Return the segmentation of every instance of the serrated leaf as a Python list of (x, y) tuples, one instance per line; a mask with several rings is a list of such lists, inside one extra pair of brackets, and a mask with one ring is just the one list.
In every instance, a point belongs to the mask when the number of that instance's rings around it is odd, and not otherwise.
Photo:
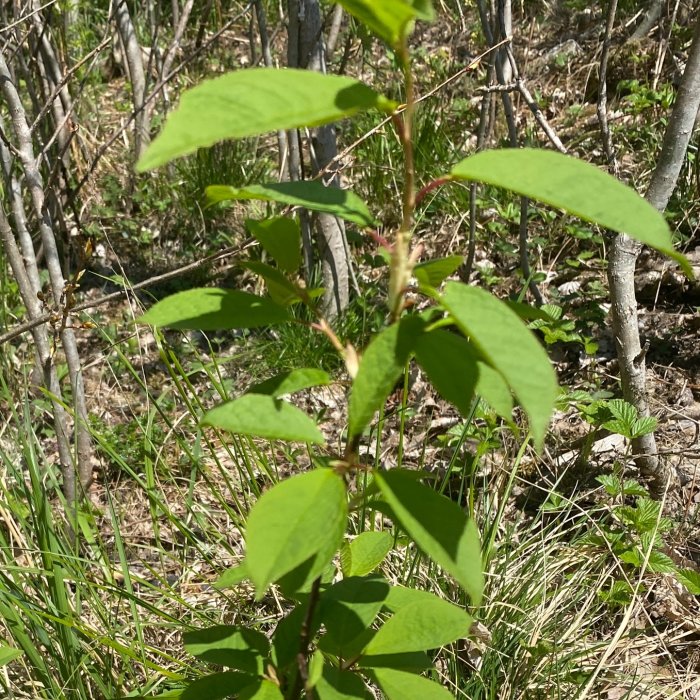
[(276, 398), (293, 394), (308, 388), (329, 384), (331, 380), (330, 375), (323, 370), (311, 368), (303, 368), (285, 372), (250, 387), (245, 393), (270, 395)]
[(645, 488), (634, 479), (628, 479), (624, 481), (622, 489), (622, 493), (627, 496), (640, 496), (644, 497), (648, 496), (648, 492), (646, 488)]
[(692, 277), (692, 269), (684, 256), (674, 250), (670, 230), (662, 215), (649, 203), (632, 189), (593, 165), (569, 156), (542, 149), (523, 148), (483, 151), (467, 158), (453, 167), (451, 175), (456, 179), (477, 181), (505, 188), (563, 210), (582, 219), (620, 233), (625, 233), (645, 244), (653, 247), (677, 261), (688, 276)]
[(290, 274), (294, 274), (301, 265), (301, 236), (299, 224), (295, 218), (285, 216), (269, 218), (261, 221), (250, 219), (245, 220), (246, 228), (278, 265), (280, 269)]
[(222, 672), (208, 675), (194, 681), (187, 686), (182, 692), (180, 696), (181, 700), (201, 700), (205, 698), (208, 700), (221, 700), (239, 692), (251, 684), (256, 679), (252, 676), (247, 674), (236, 672)]
[(405, 700), (409, 699), (432, 700), (454, 700), (454, 695), (445, 688), (430, 680), (421, 676), (389, 668), (383, 668), (373, 670), (373, 676), (388, 700)]
[(231, 200), (248, 200), (271, 201), (293, 206), (298, 206), (313, 211), (328, 213), (363, 227), (375, 226), (376, 222), (365, 203), (353, 192), (335, 187), (328, 187), (316, 180), (302, 180), (258, 185), (250, 185), (240, 188), (223, 185), (214, 185), (206, 188), (207, 202), (214, 203)]
[(318, 696), (318, 700), (355, 700), (359, 699), (363, 700), (370, 697), (363, 681), (357, 674), (349, 671), (344, 671), (332, 666), (326, 664), (323, 669), (323, 673), (315, 687), (315, 694)]
[(470, 596), (475, 607), (480, 603), (483, 587), (483, 580), (480, 543), (477, 528), (456, 503), (405, 475), (401, 470), (395, 469), (390, 471), (375, 473), (375, 478), (385, 499), (398, 518), (401, 525), (414, 540), (421, 550), (455, 578)]
[(224, 140), (260, 135), (270, 132), (331, 123), (359, 112), (374, 108), (389, 112), (394, 105), (364, 84), (352, 78), (296, 69), (253, 68), (233, 72), (216, 78), (205, 80), (197, 86), (184, 92), (177, 108), (169, 114), (163, 130), (149, 146), (137, 165), (137, 171), (143, 172)]
[(479, 369), (474, 351), (467, 340), (453, 333), (441, 330), (421, 334), (416, 340), (414, 349), (417, 360), (440, 395), (455, 406), (464, 418), (470, 414), (476, 384), (479, 377)]
[(398, 48), (401, 40), (408, 28), (408, 24), (419, 14), (425, 14), (425, 8), (421, 11), (405, 0), (383, 0), (379, 3), (375, 0), (339, 0), (339, 2), (349, 13), (355, 17), (373, 33), (393, 48)]
[(288, 306), (303, 300), (302, 291), (290, 280), (286, 276), (283, 272), (265, 263), (257, 261), (250, 261), (240, 264), (245, 269), (247, 269), (258, 275), (265, 281), (268, 293), (274, 302), (282, 306)]
[(372, 572), (384, 559), (393, 546), (393, 537), (389, 532), (381, 531), (368, 531), (362, 533), (350, 542), (344, 543), (340, 556), (341, 568), (345, 577), (364, 576)]
[(620, 495), (622, 488), (619, 478), (613, 475), (598, 475), (595, 480), (601, 484), (609, 495), (614, 496)]
[(690, 569), (681, 569), (676, 572), (676, 575), (681, 584), (685, 586), (692, 595), (700, 595), (700, 572)]
[(534, 336), (523, 324), (514, 312), (492, 295), (478, 288), (454, 282), (448, 282), (440, 301), (453, 317), (460, 329), (480, 352), (501, 375), (512, 389), (528, 416), (535, 444), (538, 448), (542, 444), (558, 392), (557, 380), (549, 358)]
[(204, 629), (188, 631), (183, 634), (183, 641), (186, 651), (196, 657), (210, 663), (226, 667), (254, 675), (262, 675), (265, 670), (264, 662), (269, 653), (269, 643), (264, 634), (248, 628), (244, 628), (227, 625), (218, 625)]
[(299, 409), (284, 401), (259, 394), (246, 394), (232, 401), (223, 404), (207, 412), (202, 419), (202, 424), (220, 428), (236, 434), (242, 434), (274, 440), (296, 441), (322, 445), (326, 441), (315, 422)]
[(20, 649), (12, 647), (5, 645), (0, 645), (0, 667), (4, 666), (23, 655), (23, 651)]
[(360, 435), (372, 419), (374, 415), (383, 405), (401, 374), (411, 353), (415, 339), (423, 323), (417, 317), (406, 317), (399, 322), (384, 329), (374, 336), (362, 355), (357, 374), (353, 382), (348, 409), (348, 432), (350, 438)]
[(652, 433), (656, 429), (658, 422), (656, 418), (652, 416), (646, 416), (633, 421), (631, 428), (631, 436), (633, 439)]
[(431, 260), (416, 265), (413, 270), (413, 274), (420, 284), (436, 288), (449, 276), (455, 272), (463, 262), (462, 256), (450, 256), (448, 257)]
[[(334, 550), (341, 542), (347, 518), (347, 502), (344, 480), (330, 469), (316, 469), (310, 472), (294, 476), (279, 483), (263, 495), (250, 512), (247, 523), (246, 538), (246, 565), (250, 579), (255, 586), (258, 599), (263, 596), (269, 585), (321, 551)], [(317, 576), (325, 567), (330, 560), (317, 563)]]
[(287, 310), (271, 301), (242, 291), (211, 288), (198, 288), (174, 294), (154, 304), (137, 322), (142, 323), (179, 329), (218, 330), (240, 328), (252, 328), (277, 324), (291, 320)]

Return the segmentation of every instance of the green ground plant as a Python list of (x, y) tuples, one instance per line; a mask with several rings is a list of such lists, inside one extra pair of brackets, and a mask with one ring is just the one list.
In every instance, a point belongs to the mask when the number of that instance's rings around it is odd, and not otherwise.
[[(364, 0), (344, 0), (343, 7), (389, 46), (402, 72), (402, 106), (355, 79), (290, 70), (255, 69), (233, 72), (189, 90), (137, 167), (143, 172), (226, 139), (251, 137), (283, 129), (317, 126), (373, 109), (390, 117), (402, 147), (403, 173), (400, 225), (382, 244), (389, 252), (386, 323), (360, 352), (338, 334), (316, 309), (317, 290), (306, 287), (297, 276), (301, 264), (299, 222), (288, 215), (248, 223), (249, 230), (268, 254), (269, 263), (245, 261), (240, 264), (265, 281), (267, 297), (236, 290), (204, 288), (182, 292), (158, 302), (139, 321), (156, 326), (196, 330), (247, 329), (293, 323), (325, 336), (342, 359), (351, 383), (345, 431), (329, 439), (318, 424), (285, 397), (331, 381), (323, 370), (301, 367), (287, 371), (204, 413), (201, 425), (227, 431), (236, 436), (307, 444), (312, 467), (267, 489), (252, 508), (245, 524), (245, 560), (222, 576), (217, 586), (227, 588), (249, 580), (261, 601), (274, 585), (289, 603), (270, 638), (251, 626), (219, 625), (185, 632), (185, 649), (200, 660), (228, 670), (214, 670), (167, 697), (200, 698), (355, 698), (368, 696), (368, 685), (378, 686), (389, 700), (448, 698), (454, 695), (430, 677), (436, 650), (468, 636), (473, 620), (464, 608), (426, 591), (391, 584), (378, 570), (401, 532), (468, 595), (468, 607), (476, 611), (483, 597), (482, 549), (472, 513), (434, 490), (421, 472), (402, 468), (400, 446), (395, 469), (365, 463), (359, 449), (374, 418), (414, 358), (439, 393), (466, 418), (472, 416), (477, 395), (503, 417), (512, 420), (513, 394), (528, 419), (527, 439), (541, 447), (558, 391), (556, 377), (544, 350), (513, 309), (483, 290), (446, 280), (462, 259), (451, 257), (420, 262), (422, 247), (413, 235), (416, 209), (428, 191), (454, 181), (478, 181), (528, 196), (610, 229), (625, 232), (687, 264), (673, 249), (669, 231), (662, 217), (634, 192), (592, 166), (556, 153), (531, 149), (483, 152), (466, 158), (418, 191), (414, 162), (413, 120), (416, 105), (408, 42), (415, 20), (430, 21), (435, 13), (427, 0), (388, 0), (380, 4)], [(244, 186), (213, 184), (206, 190), (210, 201), (258, 200), (331, 213), (367, 231), (378, 225), (370, 209), (355, 193), (326, 188), (319, 180)], [(427, 302), (418, 313), (405, 296), (413, 289)], [(309, 309), (314, 321), (303, 322), (290, 309), (300, 303)], [(484, 548), (488, 556), (493, 535), (486, 535)]]

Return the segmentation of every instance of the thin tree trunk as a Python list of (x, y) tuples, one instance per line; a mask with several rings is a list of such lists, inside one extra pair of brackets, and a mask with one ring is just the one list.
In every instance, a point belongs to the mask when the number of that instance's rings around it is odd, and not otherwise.
[[(350, 263), (346, 251), (344, 222), (330, 214), (318, 214), (316, 218), (320, 242), (324, 291), (322, 310), (326, 317), (333, 318), (343, 311), (349, 303), (350, 277), (349, 268)], [(318, 0), (289, 0), (289, 65), (325, 73), (326, 69), (322, 29), (322, 19)], [(337, 156), (337, 143), (334, 125), (326, 125), (312, 130), (311, 156), (313, 176), (317, 174)], [(324, 182), (329, 186), (339, 186), (339, 179), (335, 172)]]
[[(641, 348), (634, 285), (635, 264), (642, 245), (624, 235), (616, 235), (612, 243), (608, 271), (612, 305), (611, 319), (617, 347), (622, 389), (625, 400), (634, 405), (642, 416), (649, 415), (646, 391), (645, 351)], [(660, 212), (664, 211), (676, 185), (689, 143), (700, 104), (700, 21), (697, 21), (687, 63), (665, 134), (660, 156), (645, 198)], [(659, 459), (653, 433), (632, 441), (637, 464), (643, 474), (650, 479), (654, 492), (659, 493), (672, 476), (667, 465)]]

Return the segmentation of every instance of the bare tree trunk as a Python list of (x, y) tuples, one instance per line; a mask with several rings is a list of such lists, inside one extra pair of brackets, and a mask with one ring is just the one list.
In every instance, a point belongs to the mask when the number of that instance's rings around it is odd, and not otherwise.
[[(613, 237), (608, 270), (612, 304), (611, 319), (617, 347), (623, 396), (643, 416), (649, 415), (646, 393), (645, 353), (640, 342), (634, 284), (635, 264), (642, 245), (623, 235)], [(700, 104), (700, 21), (697, 21), (687, 63), (665, 134), (660, 156), (645, 198), (660, 212), (664, 211), (676, 185), (689, 143)], [(658, 457), (654, 435), (650, 434), (632, 441), (639, 470), (651, 480), (653, 489), (658, 493), (672, 476), (668, 468)]]
[[(324, 294), (322, 302), (322, 312), (329, 318), (335, 317), (345, 309), (349, 302), (350, 276), (344, 225), (338, 218), (328, 214), (318, 214), (316, 218), (320, 241)], [(318, 0), (288, 0), (289, 20), (289, 38), (288, 65), (326, 73), (321, 14)], [(326, 125), (312, 130), (311, 154), (312, 172), (315, 176), (337, 156), (337, 143), (334, 125)], [(330, 186), (339, 186), (339, 179), (335, 172), (324, 182)], [(290, 165), (292, 161), (292, 149), (290, 143)]]
[[(0, 51), (0, 90), (6, 103), (16, 140), (16, 151), (21, 164), (29, 197), (38, 226), (51, 284), (54, 307), (60, 312), (65, 303), (65, 283), (53, 228), (46, 201), (42, 177), (34, 153), (31, 134), (25, 110), (3, 55)], [(88, 415), (85, 400), (80, 359), (70, 319), (67, 313), (61, 321), (60, 334), (61, 342), (65, 355), (71, 384), (73, 403), (75, 411), (74, 424), (77, 466), (82, 488), (87, 491), (92, 479), (92, 448), (88, 426)], [(68, 503), (74, 503), (79, 493), (75, 483), (73, 468), (64, 471), (64, 486)], [(45, 376), (51, 373), (42, 356), (43, 350), (38, 348)], [(23, 246), (23, 254), (30, 256), (34, 253), (28, 244)], [(28, 275), (27, 282), (31, 290), (32, 283)], [(47, 376), (47, 385), (52, 383), (51, 377)]]
[(112, 14), (115, 18), (118, 34), (123, 47), (125, 60), (131, 85), (135, 118), (134, 154), (136, 161), (140, 158), (148, 144), (150, 139), (150, 130), (148, 116), (145, 106), (146, 90), (146, 78), (144, 69), (141, 49), (129, 11), (125, 0), (113, 0), (112, 7)]
[(661, 15), (666, 4), (666, 0), (650, 0), (650, 5), (643, 19), (631, 36), (630, 39), (637, 40), (644, 38), (654, 26)]

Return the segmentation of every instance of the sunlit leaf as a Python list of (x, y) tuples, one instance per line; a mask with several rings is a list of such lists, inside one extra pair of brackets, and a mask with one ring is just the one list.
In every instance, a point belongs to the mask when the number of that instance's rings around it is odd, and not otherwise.
[(294, 274), (301, 265), (301, 237), (299, 224), (297, 220), (291, 217), (275, 217), (259, 221), (251, 219), (245, 220), (245, 226), (254, 238), (259, 241), (262, 246), (277, 264), (280, 269), (290, 274)]

